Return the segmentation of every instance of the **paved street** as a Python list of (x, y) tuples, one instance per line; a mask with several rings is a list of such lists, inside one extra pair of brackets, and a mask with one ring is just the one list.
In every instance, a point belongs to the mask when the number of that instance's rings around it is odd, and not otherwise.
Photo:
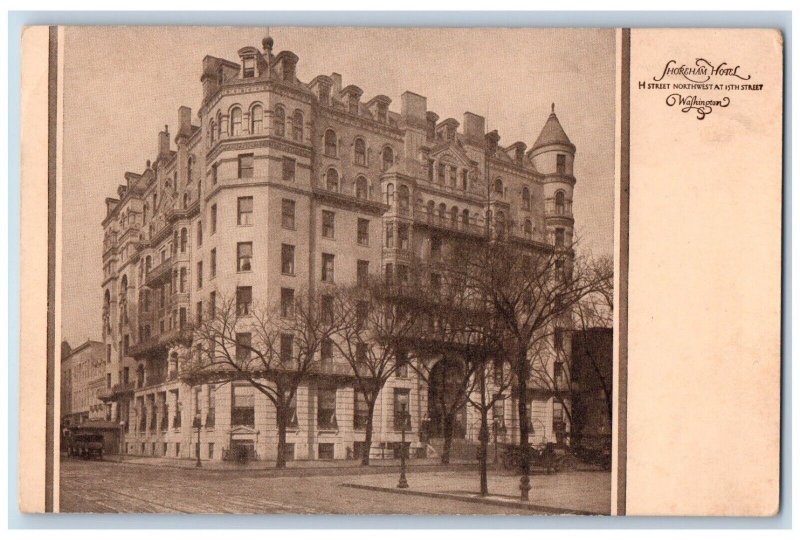
[[(463, 500), (435, 499), (425, 495), (399, 494), (388, 491), (377, 491), (342, 485), (393, 486), (396, 482), (397, 474), (393, 467), (375, 467), (366, 471), (355, 468), (342, 468), (329, 470), (226, 470), (194, 469), (126, 463), (87, 461), (66, 459), (61, 462), (60, 508), (62, 512), (209, 513), (380, 514), (532, 514), (533, 510)], [(440, 487), (447, 478), (455, 478), (455, 487), (477, 485), (477, 471), (456, 470), (445, 473), (435, 467), (412, 469), (408, 478), (413, 488), (422, 488), (432, 482)], [(573, 488), (585, 490), (595, 501), (608, 499), (608, 491), (603, 492), (609, 474), (595, 473), (567, 473), (574, 476), (567, 482)], [(492, 479), (493, 489), (502, 484), (504, 490), (514, 479)], [(543, 476), (535, 476), (534, 487), (538, 484)]]

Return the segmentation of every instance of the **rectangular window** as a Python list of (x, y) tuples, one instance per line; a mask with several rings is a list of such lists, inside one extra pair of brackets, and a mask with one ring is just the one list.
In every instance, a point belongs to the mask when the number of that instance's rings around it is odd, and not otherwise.
[(395, 362), (396, 368), (395, 375), (398, 377), (408, 377), (408, 369), (409, 365), (408, 358), (406, 351), (400, 350), (395, 353)]
[(565, 243), (565, 229), (561, 228), (556, 228), (555, 233), (555, 247), (564, 247)]
[(369, 220), (361, 218), (359, 218), (357, 222), (357, 243), (360, 245), (365, 245), (365, 246), (369, 244)]
[(442, 252), (442, 241), (440, 237), (433, 236), (430, 240), (430, 244), (431, 258), (434, 259), (440, 259)]
[(216, 276), (217, 262), (217, 251), (214, 247), (210, 252), (210, 277), (213, 278)]
[(357, 330), (362, 330), (366, 325), (369, 314), (369, 304), (366, 300), (362, 300), (357, 303), (356, 308), (356, 324)]
[(217, 229), (217, 205), (213, 204), (210, 209), (210, 219), (211, 235), (215, 234)]
[(242, 179), (247, 178), (253, 178), (253, 170), (254, 158), (253, 154), (240, 154), (238, 157), (238, 178)]
[(428, 180), (433, 183), (435, 172), (435, 161), (430, 159), (428, 161)]
[(236, 333), (236, 346), (235, 353), (237, 361), (245, 361), (249, 359), (251, 355), (251, 349), (250, 351), (252, 337), (250, 333)]
[(369, 261), (361, 260), (357, 260), (357, 285), (361, 287), (367, 286), (369, 278)]
[(280, 356), (282, 364), (286, 366), (292, 365), (293, 361), (293, 336), (290, 334), (282, 334), (280, 340)]
[(210, 294), (209, 301), (209, 315), (211, 318), (215, 317), (216, 313), (216, 291), (212, 291)]
[(556, 170), (557, 174), (565, 174), (566, 166), (566, 155), (562, 154), (557, 154), (556, 159), (557, 159), (556, 166)]
[(196, 305), (196, 320), (197, 324), (202, 324), (203, 320), (203, 305), (202, 301), (198, 301)]
[(216, 185), (218, 181), (218, 163), (214, 163), (212, 166), (212, 185)]
[(296, 204), (294, 200), (286, 199), (282, 199), (282, 226), (284, 229), (295, 230), (295, 212)]
[(288, 404), (287, 409), (287, 418), (288, 416), (287, 425), (289, 427), (298, 427), (297, 408), (297, 396), (295, 391), (292, 397)]
[(295, 246), (287, 244), (282, 244), (281, 257), (281, 270), (283, 274), (290, 275), (294, 275), (295, 272), (294, 257)]
[(294, 312), (294, 290), (290, 288), (281, 288), (281, 316), (287, 318), (293, 316)]
[(367, 403), (362, 392), (356, 391), (354, 393), (354, 417), (353, 419), (354, 429), (358, 430), (362, 430), (366, 428), (369, 416)]
[(409, 228), (407, 224), (400, 224), (398, 227), (398, 244), (400, 249), (409, 249)]
[(563, 385), (564, 381), (564, 365), (563, 361), (554, 361), (554, 373), (553, 377), (557, 388), (559, 388)]
[(334, 260), (335, 258), (333, 254), (322, 253), (322, 281), (332, 283), (334, 282)]
[(252, 195), (247, 197), (239, 197), (237, 201), (237, 225), (252, 225), (253, 205), (253, 199)]
[(394, 224), (390, 222), (386, 224), (386, 237), (385, 248), (394, 248)]
[(252, 270), (252, 261), (253, 249), (252, 242), (239, 242), (237, 245), (237, 272), (248, 272)]
[(318, 443), (318, 459), (323, 460), (334, 460), (334, 443)]
[(237, 315), (244, 316), (251, 314), (252, 304), (252, 287), (246, 286), (240, 286), (236, 288), (236, 295)]
[(393, 279), (393, 264), (391, 263), (386, 263), (385, 268), (385, 278), (387, 283), (391, 283)]
[(334, 311), (333, 296), (329, 295), (322, 295), (320, 302), (320, 313), (321, 321), (325, 324), (332, 324), (334, 317)]
[(254, 391), (251, 386), (235, 385), (233, 389), (231, 416), (231, 426), (244, 426), (255, 427), (254, 416)]
[(320, 366), (323, 372), (331, 372), (333, 365), (333, 343), (330, 339), (326, 339), (322, 341), (320, 348)]
[(397, 279), (399, 283), (407, 283), (409, 274), (408, 270), (408, 266), (404, 264), (397, 264)]
[(495, 383), (499, 385), (503, 383), (504, 375), (504, 366), (502, 360), (494, 360), (493, 365), (493, 379)]
[(208, 458), (209, 460), (213, 460), (214, 458), (214, 443), (208, 443)]
[(410, 428), (409, 421), (409, 389), (394, 388), (394, 430), (400, 430), (405, 425), (406, 430)]
[(295, 180), (296, 170), (296, 162), (293, 158), (283, 157), (282, 160), (282, 177), (283, 181), (293, 182)]
[(202, 289), (203, 285), (203, 264), (200, 260), (197, 264), (197, 289)]
[(564, 330), (561, 328), (556, 328), (553, 335), (554, 347), (555, 351), (560, 354), (564, 352)]
[(243, 78), (251, 78), (255, 76), (255, 58), (251, 57), (243, 58)]
[(317, 417), (317, 427), (320, 429), (334, 429), (337, 427), (336, 412), (336, 389), (330, 389), (322, 388), (318, 390)]
[(328, 238), (334, 238), (334, 227), (335, 213), (331, 211), (322, 210), (322, 236)]
[[(209, 385), (208, 390), (208, 403), (207, 401), (208, 408), (206, 420), (205, 424), (207, 428), (215, 427), (215, 420), (216, 398), (215, 396), (216, 392), (216, 387), (213, 385)], [(209, 457), (212, 458), (211, 454)]]

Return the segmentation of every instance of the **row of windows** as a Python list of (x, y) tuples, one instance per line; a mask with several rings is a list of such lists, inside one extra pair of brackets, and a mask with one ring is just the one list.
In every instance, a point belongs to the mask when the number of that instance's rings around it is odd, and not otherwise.
[[(251, 106), (248, 112), (248, 123), (243, 123), (243, 108), (235, 104), (229, 109), (227, 135), (234, 137), (240, 136), (246, 133), (256, 135), (264, 132), (264, 107), (257, 103)], [(273, 135), (280, 137), (286, 137), (287, 112), (282, 105), (277, 104), (272, 114), (273, 128)], [(292, 140), (299, 142), (304, 142), (304, 116), (302, 110), (296, 109), (291, 115), (290, 119)], [(216, 118), (210, 122), (208, 132), (209, 140), (212, 144), (221, 138), (223, 121), (222, 113), (218, 112)]]

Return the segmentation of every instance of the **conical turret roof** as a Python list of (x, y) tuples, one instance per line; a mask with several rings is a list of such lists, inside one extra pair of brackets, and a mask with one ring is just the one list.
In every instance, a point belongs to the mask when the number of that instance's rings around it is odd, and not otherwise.
[(554, 111), (554, 106), (553, 104), (552, 111), (536, 141), (531, 150), (550, 145), (557, 144), (574, 147), (560, 123)]

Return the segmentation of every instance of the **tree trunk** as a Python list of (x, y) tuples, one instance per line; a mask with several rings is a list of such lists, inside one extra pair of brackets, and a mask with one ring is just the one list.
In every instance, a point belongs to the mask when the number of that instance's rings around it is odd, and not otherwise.
[(480, 496), (487, 496), (489, 492), (488, 487), (487, 459), (488, 453), (489, 434), (488, 415), (488, 407), (481, 407), (481, 423), (479, 437), (480, 444), (478, 457), (480, 472)]
[(527, 351), (522, 347), (518, 353), (516, 375), (517, 373), (518, 395), (518, 408), (519, 424), (521, 459), (521, 472), (523, 476), (528, 476), (530, 471), (528, 447), (529, 439), (528, 413), (527, 398), (528, 377), (527, 360)]
[(276, 407), (276, 414), (278, 434), (277, 456), (276, 463), (276, 469), (282, 469), (286, 467), (285, 449), (286, 447), (286, 436), (287, 418), (286, 420), (287, 408), (283, 405)]
[(454, 413), (447, 413), (443, 419), (443, 448), (441, 458), (441, 464), (450, 464), (450, 454), (452, 443), (454, 427)]
[(373, 416), (375, 404), (374, 398), (372, 401), (368, 401), (368, 417), (365, 432), (365, 442), (363, 452), (361, 458), (361, 462), (362, 466), (368, 466), (370, 463), (370, 455), (373, 433)]

